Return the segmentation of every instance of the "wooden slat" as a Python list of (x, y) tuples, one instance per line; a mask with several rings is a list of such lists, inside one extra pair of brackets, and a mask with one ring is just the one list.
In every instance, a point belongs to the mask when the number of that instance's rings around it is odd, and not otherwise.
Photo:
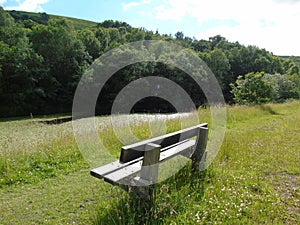
[(108, 164), (102, 166), (94, 169), (90, 171), (90, 173), (91, 175), (100, 179), (102, 179), (106, 174), (111, 173), (117, 170), (121, 169), (137, 162), (141, 160), (143, 158), (141, 157), (133, 161), (126, 163), (122, 163), (118, 160)]
[[(104, 179), (105, 181), (115, 185), (116, 184), (123, 179), (127, 177), (132, 176), (136, 174), (141, 171), (142, 166), (142, 162), (140, 159), (140, 161), (130, 165), (124, 168), (122, 168), (111, 173), (104, 175)], [(195, 144), (195, 140), (191, 140), (183, 142), (182, 143), (174, 147), (168, 149), (164, 151), (160, 154), (160, 162), (162, 162), (177, 155), (182, 155), (189, 154), (193, 151), (193, 147)]]
[(129, 165), (129, 166), (116, 171), (109, 174), (104, 175), (104, 179), (105, 181), (114, 185), (116, 185), (118, 182), (119, 181), (126, 178), (127, 177), (131, 176), (137, 173), (141, 170), (142, 165), (142, 161), (140, 160), (139, 162)]
[(121, 162), (125, 163), (138, 158), (144, 156), (145, 146), (149, 143), (157, 144), (161, 145), (162, 149), (168, 146), (184, 140), (198, 135), (199, 129), (201, 127), (207, 127), (207, 123), (204, 123), (199, 125), (195, 126), (182, 130), (164, 135), (143, 141), (133, 144), (125, 146), (122, 147), (120, 158), (120, 162)]
[(192, 153), (194, 145), (195, 145), (195, 140), (191, 140), (184, 142), (180, 145), (174, 147), (161, 153), (160, 158), (160, 162), (167, 160), (177, 155), (182, 155), (186, 156), (186, 153)]
[[(127, 163), (123, 163), (118, 160), (108, 164), (101, 166), (90, 171), (90, 173), (91, 175), (100, 179), (102, 179), (106, 174), (111, 173), (117, 170), (121, 169), (137, 162), (143, 159), (143, 157), (141, 157)], [(183, 143), (184, 142), (188, 141), (189, 140), (184, 140), (186, 141), (176, 143), (176, 144), (169, 146), (163, 149), (161, 149), (162, 152), (167, 150), (170, 148), (174, 147)]]

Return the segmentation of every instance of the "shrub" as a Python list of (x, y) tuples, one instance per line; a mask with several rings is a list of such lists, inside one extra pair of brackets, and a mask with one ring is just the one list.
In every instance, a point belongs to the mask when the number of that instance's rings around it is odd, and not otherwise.
[(264, 73), (261, 72), (255, 73), (252, 72), (245, 75), (245, 77), (241, 76), (239, 76), (235, 83), (236, 84), (231, 84), (232, 92), (234, 96), (234, 101), (238, 104), (257, 104), (266, 103), (270, 101), (271, 101), (272, 96), (273, 92), (273, 88), (264, 78), (263, 80)]

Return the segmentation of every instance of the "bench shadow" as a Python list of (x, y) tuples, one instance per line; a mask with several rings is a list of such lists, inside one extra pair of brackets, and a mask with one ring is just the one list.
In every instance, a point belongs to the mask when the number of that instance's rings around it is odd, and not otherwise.
[(121, 191), (122, 198), (112, 200), (109, 204), (112, 207), (108, 208), (105, 206), (98, 206), (95, 219), (93, 224), (97, 225), (104, 224), (155, 224), (164, 224), (165, 219), (169, 219), (184, 211), (186, 209), (187, 201), (191, 200), (191, 206), (194, 201), (198, 203), (202, 201), (205, 190), (205, 179), (207, 175), (206, 171), (191, 172), (191, 165), (187, 165), (175, 175), (169, 178), (163, 182), (156, 185), (156, 198), (151, 207), (145, 206), (144, 198), (139, 198), (134, 195)]
[(38, 121), (41, 123), (48, 125), (56, 125), (64, 123), (71, 121), (72, 121), (72, 117), (66, 117), (62, 118), (57, 118), (49, 120)]
[(260, 107), (260, 109), (269, 113), (272, 115), (280, 115), (282, 114), (278, 113), (275, 111), (269, 106), (263, 105), (258, 106)]

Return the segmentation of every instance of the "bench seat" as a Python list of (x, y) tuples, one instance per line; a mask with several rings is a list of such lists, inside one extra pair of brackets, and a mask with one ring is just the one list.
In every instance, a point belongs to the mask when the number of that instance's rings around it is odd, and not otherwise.
[[(91, 175), (100, 179), (104, 178), (105, 181), (114, 185), (118, 184), (122, 180), (127, 178), (138, 174), (142, 170), (143, 157), (140, 157), (135, 160), (125, 163), (123, 163), (118, 160), (109, 164), (96, 168), (91, 171)], [(162, 162), (178, 155), (182, 155), (190, 158), (193, 151), (193, 147), (196, 141), (194, 140), (185, 140), (175, 144), (162, 149), (160, 155), (159, 162)]]
[[(205, 159), (205, 151), (208, 133), (207, 123), (203, 123), (198, 125), (181, 130), (175, 132), (152, 138), (122, 147), (120, 157), (120, 159), (108, 164), (101, 166), (90, 171), (91, 175), (113, 185), (117, 185), (125, 190), (129, 190), (129, 187), (138, 186), (150, 186), (158, 182), (159, 168), (160, 164), (177, 156), (181, 156), (192, 160), (193, 169), (198, 168), (203, 155)], [(162, 170), (166, 173), (168, 169), (169, 163), (167, 167)]]

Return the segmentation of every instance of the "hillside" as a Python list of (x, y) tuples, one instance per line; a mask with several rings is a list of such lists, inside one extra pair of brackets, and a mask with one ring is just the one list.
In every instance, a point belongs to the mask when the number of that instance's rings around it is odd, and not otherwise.
[(75, 27), (74, 28), (78, 30), (83, 29), (95, 27), (97, 26), (97, 23), (91, 21), (74, 18), (56, 15), (54, 15), (43, 13), (37, 13), (20, 11), (11, 10), (13, 11), (8, 11), (13, 18), (17, 21), (31, 20), (38, 23), (43, 24), (47, 24), (48, 20), (52, 18), (53, 19), (62, 19), (66, 20), (71, 24)]
[[(76, 30), (78, 30), (96, 27), (100, 22), (101, 21), (98, 22), (81, 19), (76, 18), (57, 15), (54, 15), (45, 13), (41, 13), (27, 12), (23, 11), (9, 10), (9, 14), (17, 21), (31, 20), (37, 23), (43, 24), (47, 24), (48, 20), (51, 19), (62, 19), (66, 20), (71, 24), (73, 25)], [(300, 56), (278, 56), (281, 58), (286, 60), (287, 59), (292, 59), (296, 64), (300, 66)]]

